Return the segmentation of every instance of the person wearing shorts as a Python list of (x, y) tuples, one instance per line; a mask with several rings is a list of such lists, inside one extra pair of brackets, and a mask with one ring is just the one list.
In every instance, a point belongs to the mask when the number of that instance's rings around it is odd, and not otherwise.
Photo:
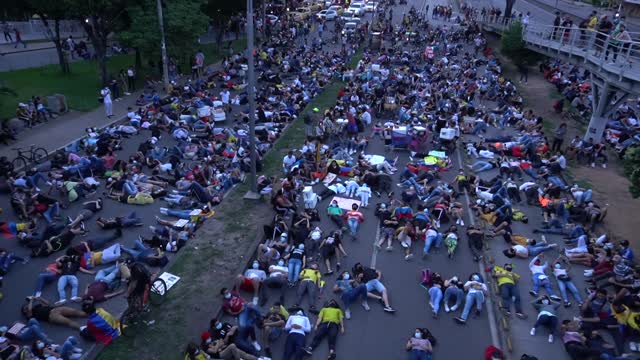
[(365, 284), (368, 292), (376, 292), (380, 294), (382, 298), (382, 302), (384, 306), (384, 311), (392, 313), (397, 311), (390, 306), (388, 298), (388, 294), (386, 288), (379, 279), (381, 278), (382, 274), (381, 272), (372, 268), (365, 268), (361, 263), (357, 263), (352, 270), (355, 277), (360, 282)]

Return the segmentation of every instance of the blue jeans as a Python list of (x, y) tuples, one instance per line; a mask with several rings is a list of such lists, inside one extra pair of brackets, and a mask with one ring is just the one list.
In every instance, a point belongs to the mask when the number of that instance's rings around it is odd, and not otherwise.
[(548, 295), (554, 295), (554, 293), (549, 280), (548, 277), (543, 280), (540, 280), (539, 276), (544, 274), (533, 274), (532, 278), (533, 280), (533, 286), (532, 290), (537, 294), (541, 286), (545, 289)]
[(73, 349), (78, 345), (78, 343), (77, 339), (73, 336), (69, 336), (65, 342), (63, 344), (60, 349), (60, 351), (61, 359), (65, 360), (69, 360), (74, 353)]
[(438, 314), (440, 306), (440, 304), (442, 301), (443, 297), (443, 293), (441, 289), (435, 286), (432, 286), (428, 291), (430, 299), (430, 303), (433, 304), (433, 310), (435, 314)]
[(194, 210), (179, 210), (167, 209), (167, 215), (170, 216), (176, 217), (180, 219), (190, 219), (190, 213)]
[(52, 341), (45, 333), (42, 329), (38, 320), (32, 318), (27, 322), (27, 326), (22, 329), (16, 336), (20, 341), (26, 342), (30, 342), (33, 340), (38, 339), (43, 341), (46, 343), (51, 343)]
[(362, 298), (363, 301), (367, 299), (367, 288), (365, 284), (362, 284), (348, 291), (343, 292), (341, 298), (344, 304), (345, 309), (349, 309), (351, 304), (359, 298)]
[(110, 266), (110, 267), (102, 269), (98, 271), (95, 277), (95, 281), (100, 281), (104, 282), (108, 285), (110, 286), (115, 279), (116, 279), (119, 274), (119, 268), (115, 265)]
[(459, 288), (454, 286), (450, 286), (445, 290), (444, 295), (444, 301), (445, 305), (449, 304), (452, 298), (455, 298), (455, 306), (458, 307), (462, 304), (462, 301), (465, 295), (463, 290)]
[(301, 270), (302, 264), (302, 263), (301, 259), (290, 258), (288, 265), (288, 281), (291, 283), (297, 282), (299, 279), (299, 275)]
[(153, 253), (153, 249), (148, 247), (139, 240), (135, 240), (133, 248), (128, 248), (121, 246), (121, 250), (127, 253), (133, 257), (137, 262), (147, 257)]
[(440, 248), (442, 246), (443, 240), (442, 234), (438, 233), (438, 235), (436, 236), (428, 236), (425, 241), (425, 245), (423, 249), (423, 253), (425, 254), (429, 254), (429, 251), (434, 244), (436, 248)]
[(60, 211), (59, 204), (58, 202), (54, 202), (43, 214), (43, 216), (49, 225), (52, 221), (52, 217), (57, 216), (58, 216)]
[(527, 249), (530, 257), (534, 257), (538, 255), (543, 252), (553, 249), (554, 248), (550, 245), (540, 244), (536, 245), (527, 245)]
[(564, 302), (568, 302), (568, 298), (567, 289), (572, 293), (575, 299), (578, 303), (582, 303), (583, 302), (579, 291), (575, 285), (571, 280), (567, 281), (563, 281), (559, 279), (557, 279), (558, 288), (559, 288), (562, 298)]
[(577, 205), (582, 205), (583, 203), (587, 203), (591, 201), (592, 197), (592, 193), (593, 193), (591, 189), (585, 191), (581, 194), (578, 194), (578, 196), (575, 196), (576, 201)]
[(46, 272), (43, 272), (38, 275), (36, 287), (35, 292), (42, 292), (43, 290), (45, 285), (52, 282), (58, 278), (58, 275), (48, 271), (44, 271)]
[(0, 274), (4, 274), (8, 273), (13, 262), (18, 261), (24, 261), (24, 259), (12, 253), (8, 253), (0, 259)]
[(123, 189), (126, 194), (129, 195), (135, 196), (136, 195), (138, 191), (136, 186), (134, 182), (130, 180), (126, 180), (123, 185)]
[(258, 319), (261, 317), (259, 310), (255, 308), (252, 304), (246, 304), (243, 311), (238, 315), (238, 324), (240, 328), (253, 327)]
[(351, 218), (352, 219), (348, 219), (348, 224), (350, 231), (351, 235), (354, 236), (356, 235), (359, 227), (359, 223), (357, 219)]
[(511, 310), (511, 303), (514, 303), (516, 313), (522, 313), (522, 310), (520, 294), (517, 284), (505, 283), (499, 286), (499, 288), (503, 303), (503, 308), (507, 310)]
[(28, 176), (26, 177), (27, 183), (29, 186), (34, 187), (38, 187), (38, 182), (41, 181), (47, 182), (48, 181), (47, 177), (40, 172), (36, 172), (34, 175)]
[(71, 297), (77, 297), (78, 293), (78, 278), (74, 275), (62, 275), (58, 280), (57, 286), (60, 300), (65, 300), (66, 296), (65, 289), (67, 285), (71, 285)]
[(466, 321), (473, 305), (475, 304), (477, 310), (480, 311), (482, 310), (482, 306), (484, 302), (484, 296), (482, 292), (476, 291), (471, 293), (467, 293), (464, 307), (461, 318)]
[(414, 349), (409, 352), (409, 360), (430, 360), (432, 359), (432, 355), (422, 350)]
[(487, 171), (493, 169), (493, 165), (491, 163), (484, 161), (481, 160), (474, 163), (471, 168), (476, 172), (480, 172)]
[(567, 187), (566, 183), (559, 177), (555, 176), (548, 176), (547, 180), (557, 186), (563, 189)]
[(137, 217), (136, 211), (132, 211), (130, 214), (125, 217), (120, 218), (120, 222), (122, 227), (129, 227), (133, 226), (142, 222), (141, 218)]

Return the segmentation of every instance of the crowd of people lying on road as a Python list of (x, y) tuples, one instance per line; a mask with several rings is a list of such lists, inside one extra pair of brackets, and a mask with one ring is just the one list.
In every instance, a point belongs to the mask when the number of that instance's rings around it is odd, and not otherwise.
[[(5, 358), (76, 359), (82, 356), (77, 336), (72, 336), (63, 342), (46, 334), (40, 324), (45, 322), (77, 330), (81, 336), (107, 344), (119, 336), (118, 320), (97, 304), (123, 294), (129, 299), (144, 295), (153, 276), (149, 268), (159, 269), (169, 262), (169, 253), (178, 251), (187, 244), (203, 221), (212, 216), (228, 190), (244, 180), (244, 172), (249, 170), (248, 105), (245, 80), (246, 60), (242, 55), (234, 55), (224, 61), (222, 70), (174, 89), (167, 98), (155, 97), (150, 105), (129, 110), (127, 122), (101, 130), (88, 128), (86, 137), (54, 155), (50, 160), (27, 169), (15, 169), (6, 157), (0, 160), (3, 169), (0, 187), (10, 207), (1, 215), (0, 232), (4, 240), (13, 243), (0, 250), (0, 277), (12, 277), (12, 268), (28, 263), (30, 258), (45, 257), (51, 263), (42, 268), (36, 279), (32, 294), (20, 294), (4, 287), (4, 299), (28, 295), (21, 312), (26, 319), (0, 328), (0, 350)], [(256, 70), (264, 74), (257, 91), (256, 133), (258, 163), (285, 126), (298, 117), (301, 110), (334, 77), (341, 78), (349, 58), (356, 52), (350, 44), (336, 51), (303, 45), (294, 34), (284, 32), (273, 35), (256, 53)], [(155, 224), (145, 224), (134, 206), (143, 206), (162, 201)], [(131, 210), (115, 217), (100, 215), (104, 208), (113, 206), (114, 202), (131, 205)], [(213, 117), (221, 111), (234, 122), (230, 127), (219, 126)], [(131, 245), (122, 241), (123, 234), (136, 233), (138, 238)], [(47, 287), (57, 287), (57, 299), (48, 298)], [(140, 138), (144, 139), (129, 153), (127, 144)], [(78, 273), (90, 274), (93, 280), (85, 282)], [(142, 225), (152, 225), (146, 234)]]
[[(284, 178), (262, 178), (262, 189), (269, 189), (276, 216), (250, 267), (232, 284), (220, 290), (225, 316), (213, 319), (201, 338), (202, 344), (190, 343), (185, 358), (255, 359), (261, 354), (272, 356), (271, 346), (283, 335), (285, 339), (284, 360), (313, 354), (323, 339), (328, 338), (329, 359), (337, 358), (337, 339), (354, 312), (352, 304), (359, 301), (366, 312), (372, 310), (369, 299), (380, 301), (383, 312), (395, 312), (380, 270), (368, 268), (359, 263), (345, 271), (340, 260), (349, 253), (349, 238), (356, 241), (361, 223), (372, 220), (366, 215), (371, 197), (378, 198), (374, 214), (380, 221), (380, 239), (375, 247), (391, 251), (399, 244), (404, 259), (411, 262), (417, 242), (426, 261), (443, 246), (448, 256), (454, 258), (459, 240), (465, 236), (477, 262), (483, 258), (485, 243), (499, 237), (505, 239), (504, 257), (529, 260), (531, 306), (536, 315), (532, 322), (531, 336), (546, 329), (549, 343), (559, 336), (572, 359), (613, 359), (623, 354), (626, 342), (634, 352), (639, 346), (633, 341), (638, 332), (633, 263), (633, 253), (627, 240), (614, 245), (600, 227), (608, 209), (594, 202), (592, 190), (568, 183), (563, 176), (567, 163), (562, 142), (549, 146), (550, 134), (543, 133), (543, 119), (523, 107), (514, 83), (503, 75), (500, 63), (488, 52), (473, 23), (464, 28), (447, 30), (434, 26), (419, 30), (436, 55), (415, 50), (367, 52), (339, 94), (336, 106), (306, 114), (308, 139), (299, 150), (289, 152), (282, 160)], [(439, 318), (441, 307), (462, 325), (484, 309), (489, 277), (495, 278), (501, 293), (500, 305), (505, 315), (526, 319), (518, 285), (523, 274), (516, 274), (512, 261), (505, 264), (490, 264), (485, 273), (459, 274), (426, 269), (421, 272), (421, 285), (427, 289), (434, 317)], [(441, 172), (450, 168), (446, 135), (450, 130), (467, 140), (465, 147), (470, 169), (460, 168), (451, 184), (441, 180)], [(418, 328), (406, 345), (411, 359), (431, 359), (435, 340), (427, 329)], [(371, 141), (383, 141), (388, 148), (404, 147), (412, 151), (412, 160), (403, 167), (393, 155), (371, 155), (366, 148)], [(536, 227), (533, 233), (563, 235), (565, 243), (557, 256), (549, 255), (559, 247), (542, 236), (538, 240), (513, 232), (514, 221)], [(571, 265), (585, 266), (584, 276), (595, 284), (584, 297), (571, 279), (577, 276)], [(465, 224), (464, 205), (456, 198), (466, 192), (478, 199), (472, 207), (475, 225)], [(524, 206), (540, 208), (543, 218), (531, 219), (521, 210)], [(505, 357), (499, 349), (487, 348), (487, 360)], [(465, 49), (478, 45), (483, 56), (472, 57)], [(598, 330), (612, 333), (616, 345), (610, 344)], [(493, 169), (499, 172), (491, 180), (478, 174)], [(579, 317), (573, 318), (560, 307), (578, 309)], [(326, 210), (315, 209), (323, 199), (331, 199)], [(321, 228), (318, 223), (325, 215), (333, 225)], [(390, 115), (396, 121), (383, 124), (375, 120)], [(286, 297), (290, 287), (296, 292), (293, 298)], [(318, 306), (318, 298), (325, 298), (324, 306)], [(237, 317), (237, 325), (230, 324), (230, 318)], [(375, 106), (383, 98), (383, 106)]]

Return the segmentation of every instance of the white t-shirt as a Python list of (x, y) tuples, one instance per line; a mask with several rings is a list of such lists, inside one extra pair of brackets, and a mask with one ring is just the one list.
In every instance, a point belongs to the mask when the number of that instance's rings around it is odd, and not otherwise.
[(464, 288), (469, 287), (468, 293), (471, 294), (480, 292), (484, 292), (488, 291), (486, 284), (479, 282), (471, 280), (472, 281), (468, 281), (464, 284)]
[(104, 88), (103, 90), (102, 88), (101, 94), (105, 103), (110, 103), (112, 102), (110, 94), (110, 90), (108, 88)]
[(249, 269), (245, 271), (245, 277), (251, 279), (258, 279), (263, 280), (267, 278), (266, 274), (263, 270), (257, 269)]
[(288, 268), (285, 266), (284, 266), (273, 265), (269, 267), (269, 271), (270, 271), (269, 277), (274, 277), (281, 276), (281, 274), (288, 274)]
[(513, 245), (512, 247), (519, 258), (520, 257), (528, 257), (528, 250), (525, 246), (521, 245)]

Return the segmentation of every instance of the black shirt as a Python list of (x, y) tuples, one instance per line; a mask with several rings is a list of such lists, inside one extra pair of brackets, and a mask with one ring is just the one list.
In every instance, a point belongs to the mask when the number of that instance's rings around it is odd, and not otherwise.
[(60, 262), (62, 262), (61, 269), (61, 275), (75, 275), (77, 271), (78, 271), (80, 266), (78, 262), (74, 261), (69, 258), (65, 258)]
[(297, 259), (302, 260), (305, 254), (305, 252), (303, 249), (295, 248), (291, 253), (291, 259)]
[(371, 280), (376, 279), (378, 278), (378, 274), (377, 271), (371, 268), (365, 268), (363, 274), (363, 282), (365, 282), (365, 283)]
[[(224, 322), (226, 323), (222, 323), (222, 325), (221, 329), (213, 328), (211, 329), (210, 333), (213, 339), (217, 340), (220, 339), (224, 339), (231, 330), (233, 326), (231, 324)], [(231, 338), (230, 341), (232, 340)]]

